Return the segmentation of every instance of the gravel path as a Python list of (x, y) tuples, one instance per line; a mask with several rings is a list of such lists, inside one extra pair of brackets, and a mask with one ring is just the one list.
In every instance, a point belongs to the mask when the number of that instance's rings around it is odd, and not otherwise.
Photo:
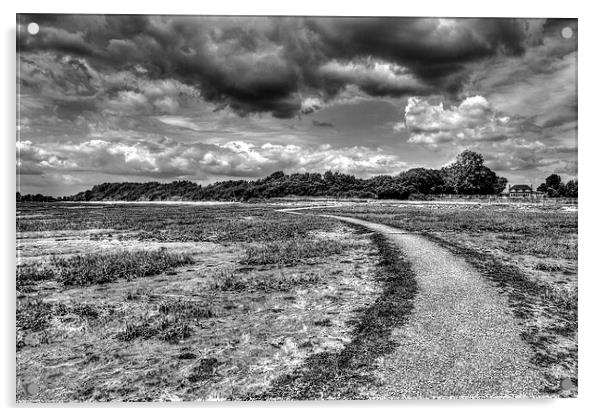
[(520, 330), (503, 295), (466, 262), (440, 246), (421, 236), (405, 233), (400, 229), (352, 218), (327, 215), (332, 218), (363, 226), (386, 236), (401, 249), (412, 265), (418, 285), (414, 311), (406, 326), (393, 330), (392, 338), (399, 345), (395, 353), (385, 357), (379, 366), (378, 375), (382, 383), (375, 393), (375, 398), (390, 399), (425, 398), (473, 398), (532, 397), (543, 396), (538, 392), (543, 377), (529, 361), (532, 352), (519, 335)]

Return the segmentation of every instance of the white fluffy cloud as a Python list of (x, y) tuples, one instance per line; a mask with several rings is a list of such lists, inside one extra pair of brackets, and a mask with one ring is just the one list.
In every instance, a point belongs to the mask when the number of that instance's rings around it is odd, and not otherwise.
[[(473, 96), (465, 99), (457, 106), (452, 106), (445, 108), (442, 101), (437, 104), (431, 104), (427, 98), (419, 97), (410, 97), (405, 109), (405, 127), (410, 133), (409, 142), (426, 144), (433, 146), (448, 142), (465, 143), (471, 143), (479, 141), (498, 141), (507, 138), (514, 130), (510, 117), (498, 115), (492, 108), (489, 102), (483, 96)], [(395, 128), (399, 129), (402, 127), (399, 123)]]
[(193, 179), (212, 177), (260, 177), (278, 170), (294, 172), (321, 172), (328, 169), (342, 171), (362, 176), (397, 172), (405, 168), (406, 164), (400, 161), (396, 155), (384, 154), (382, 150), (358, 146), (334, 150), (330, 145), (312, 146), (287, 145), (266, 143), (257, 145), (241, 140), (217, 144), (195, 143), (184, 144), (164, 136), (152, 142), (148, 141), (92, 139), (81, 142), (53, 143), (35, 143), (28, 141), (18, 142), (18, 168), (23, 175), (44, 172), (69, 174), (75, 172), (109, 172), (116, 174), (164, 178), (179, 177)]
[(431, 149), (457, 152), (461, 149), (468, 148), (483, 154), (488, 166), (505, 175), (515, 178), (518, 172), (533, 181), (555, 172), (571, 177), (576, 176), (576, 164), (577, 154), (576, 143), (568, 145), (572, 129), (565, 131), (543, 129), (528, 119), (514, 115), (507, 115), (497, 112), (493, 105), (483, 96), (475, 95), (466, 98), (457, 105), (445, 106), (442, 100), (435, 101), (424, 97), (413, 97), (409, 99), (405, 111), (405, 122), (396, 124), (393, 129), (400, 131), (406, 128), (409, 134), (408, 142), (424, 145)]
[(413, 73), (406, 68), (396, 64), (380, 60), (370, 59), (363, 59), (346, 62), (343, 62), (335, 60), (327, 62), (319, 68), (319, 72), (327, 78), (347, 84), (353, 84), (358, 86), (362, 90), (375, 95), (389, 95), (393, 93), (401, 95), (410, 92), (426, 91), (430, 88), (417, 79)]

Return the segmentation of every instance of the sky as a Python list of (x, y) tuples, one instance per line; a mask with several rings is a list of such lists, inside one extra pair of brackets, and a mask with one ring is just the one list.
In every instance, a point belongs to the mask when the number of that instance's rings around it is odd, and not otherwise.
[(260, 178), (280, 169), (287, 173), (338, 171), (364, 178), (380, 174), (393, 175), (415, 167), (439, 168), (450, 163), (466, 148), (483, 154), (486, 164), (510, 182), (537, 185), (554, 172), (565, 180), (577, 178), (577, 19), (514, 19), (247, 17), (108, 15), (18, 15), (17, 20), (17, 178), (20, 192), (60, 196), (73, 194), (104, 182), (190, 180), (204, 185), (220, 180)]

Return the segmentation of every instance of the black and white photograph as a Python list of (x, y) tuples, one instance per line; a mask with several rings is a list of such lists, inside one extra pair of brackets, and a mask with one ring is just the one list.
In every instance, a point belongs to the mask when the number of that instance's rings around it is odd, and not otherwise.
[(542, 2), (542, 17), (462, 17), (416, 16), (370, 16), (142, 14), (16, 14), (16, 177), (15, 398), (17, 404), (132, 402), (295, 401), (457, 399), (570, 399), (578, 397), (578, 18), (548, 18)]

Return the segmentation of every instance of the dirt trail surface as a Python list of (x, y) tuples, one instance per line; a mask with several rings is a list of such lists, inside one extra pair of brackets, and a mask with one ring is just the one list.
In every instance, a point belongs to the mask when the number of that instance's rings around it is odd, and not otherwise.
[(532, 351), (520, 337), (518, 324), (514, 319), (503, 295), (466, 262), (440, 246), (421, 236), (406, 233), (399, 229), (353, 218), (328, 215), (328, 217), (360, 225), (384, 235), (400, 248), (412, 265), (418, 284), (418, 293), (414, 301), (414, 310), (407, 325), (394, 331), (391, 338), (399, 345), (394, 353), (385, 357), (379, 367), (378, 375), (382, 382), (375, 393), (376, 398), (391, 399), (422, 398), (473, 398), (528, 397), (543, 396), (538, 392), (543, 378), (529, 360)]

